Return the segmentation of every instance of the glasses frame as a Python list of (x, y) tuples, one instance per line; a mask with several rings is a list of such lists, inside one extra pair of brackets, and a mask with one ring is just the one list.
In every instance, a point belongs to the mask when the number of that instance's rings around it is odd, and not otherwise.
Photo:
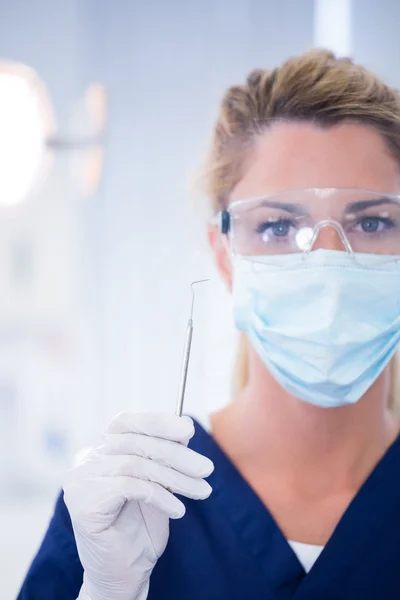
[[(300, 192), (305, 193), (313, 193), (322, 197), (327, 197), (338, 191), (346, 192), (357, 192), (375, 195), (396, 202), (400, 206), (400, 195), (392, 192), (385, 192), (378, 190), (372, 190), (361, 188), (299, 188), (301, 189), (279, 191), (248, 198), (233, 201), (226, 209), (222, 209), (212, 218), (211, 223), (219, 228), (220, 234), (226, 239), (229, 235), (231, 243), (230, 247), (232, 255), (237, 255), (246, 258), (246, 255), (240, 255), (235, 249), (235, 238), (233, 225), (234, 217), (234, 211), (236, 207), (244, 206), (270, 198), (275, 198), (284, 194)], [(322, 220), (315, 224), (313, 229), (313, 233), (307, 248), (301, 252), (292, 254), (302, 254), (305, 259), (310, 254), (320, 232), (324, 227), (334, 227), (336, 230), (343, 244), (345, 252), (352, 257), (357, 262), (363, 262), (360, 253), (354, 252), (345, 232), (342, 225), (338, 221), (329, 218)], [(382, 261), (376, 261), (381, 264), (389, 262), (400, 262), (400, 255), (382, 255)], [(257, 256), (251, 256), (251, 260), (257, 261)], [(264, 261), (266, 255), (259, 255), (263, 257)]]

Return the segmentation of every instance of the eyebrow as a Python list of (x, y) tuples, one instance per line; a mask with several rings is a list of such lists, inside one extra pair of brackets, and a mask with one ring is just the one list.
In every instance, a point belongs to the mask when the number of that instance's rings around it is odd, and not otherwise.
[(359, 212), (371, 207), (384, 205), (389, 204), (395, 204), (399, 206), (399, 202), (388, 197), (383, 197), (378, 199), (372, 200), (363, 200), (351, 203), (346, 207), (345, 212), (346, 213)]
[(300, 204), (287, 203), (283, 203), (265, 200), (260, 203), (261, 207), (262, 206), (279, 209), (289, 213), (304, 216), (306, 216), (310, 214), (304, 206)]
[[(344, 211), (344, 214), (357, 213), (372, 207), (381, 206), (389, 204), (392, 204), (400, 206), (400, 202), (389, 197), (382, 197), (376, 199), (355, 201), (347, 205)], [(306, 207), (300, 204), (290, 203), (284, 203), (268, 200), (264, 200), (256, 207), (263, 206), (273, 208), (300, 216), (310, 216), (310, 212), (306, 208)]]

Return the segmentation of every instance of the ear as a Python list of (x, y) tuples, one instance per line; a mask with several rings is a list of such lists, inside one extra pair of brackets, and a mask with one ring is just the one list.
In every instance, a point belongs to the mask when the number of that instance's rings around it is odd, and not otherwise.
[(232, 289), (232, 267), (229, 252), (229, 239), (220, 232), (219, 228), (211, 224), (208, 229), (208, 240), (213, 253), (215, 262), (220, 275), (230, 292)]

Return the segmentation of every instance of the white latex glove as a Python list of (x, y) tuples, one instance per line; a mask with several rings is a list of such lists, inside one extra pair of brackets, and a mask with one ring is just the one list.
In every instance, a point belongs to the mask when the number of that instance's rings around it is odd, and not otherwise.
[(194, 432), (192, 419), (167, 415), (123, 413), (115, 418), (107, 430), (102, 443), (87, 454), (79, 465), (69, 472), (64, 487), (64, 498), (70, 514), (80, 559), (84, 569), (84, 582), (79, 599), (98, 600), (143, 600), (147, 597), (151, 572), (157, 560), (165, 549), (169, 534), (169, 519), (183, 517), (185, 510), (183, 503), (172, 494), (177, 493), (192, 499), (205, 499), (211, 494), (211, 486), (203, 479), (213, 471), (213, 463), (207, 458), (186, 447)]

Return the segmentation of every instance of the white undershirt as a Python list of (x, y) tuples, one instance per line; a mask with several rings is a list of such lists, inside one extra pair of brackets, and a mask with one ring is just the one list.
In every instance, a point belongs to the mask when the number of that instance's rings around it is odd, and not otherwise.
[(325, 546), (322, 546), (307, 544), (290, 540), (288, 542), (307, 574), (309, 572), (320, 555)]

